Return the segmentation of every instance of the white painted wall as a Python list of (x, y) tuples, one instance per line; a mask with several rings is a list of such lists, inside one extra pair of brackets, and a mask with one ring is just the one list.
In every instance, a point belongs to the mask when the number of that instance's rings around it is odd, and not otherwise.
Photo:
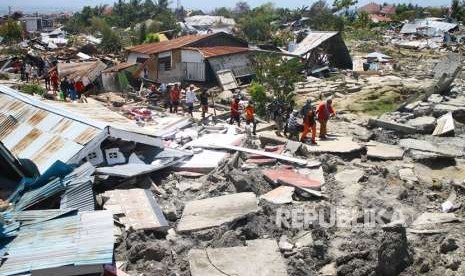
[(149, 58), (149, 55), (147, 54), (138, 53), (134, 52), (130, 52), (127, 59), (127, 62), (132, 64), (136, 63), (137, 58)]

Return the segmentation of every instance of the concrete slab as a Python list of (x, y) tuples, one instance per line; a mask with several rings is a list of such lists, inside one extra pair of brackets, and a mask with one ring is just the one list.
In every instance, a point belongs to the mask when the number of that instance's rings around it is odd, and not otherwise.
[(312, 232), (310, 231), (300, 231), (293, 239), (293, 241), (296, 247), (296, 248), (309, 247), (313, 245), (313, 241)]
[(412, 168), (404, 168), (399, 170), (399, 175), (400, 179), (405, 181), (412, 182), (418, 182), (418, 179), (415, 174)]
[(131, 227), (136, 230), (145, 229), (154, 229), (164, 231), (168, 229), (168, 224), (158, 204), (150, 191), (151, 190), (137, 189), (131, 189), (127, 190), (113, 190), (107, 191), (102, 195), (107, 199), (103, 205), (103, 209), (111, 211), (113, 215), (118, 216), (120, 220), (127, 228)]
[(287, 268), (278, 246), (275, 240), (265, 239), (248, 241), (248, 246), (239, 247), (221, 248), (193, 249), (189, 251), (188, 256), (190, 271), (192, 276), (223, 276), (227, 275), (242, 276), (287, 276)]
[(355, 183), (359, 182), (362, 178), (364, 174), (363, 170), (357, 169), (346, 169), (342, 171), (337, 173), (335, 176), (336, 181), (343, 184), (346, 183)]
[(427, 141), (408, 138), (409, 139), (402, 139), (399, 141), (399, 145), (404, 148), (413, 150), (430, 152), (441, 155), (441, 156), (446, 157), (455, 157), (462, 156), (464, 152), (461, 152), (453, 148), (445, 146), (432, 143)]
[(192, 201), (188, 202), (185, 207), (180, 221), (177, 227), (177, 232), (186, 232), (200, 230), (218, 226), (241, 218), (258, 210), (258, 202), (254, 193), (237, 193), (228, 195), (205, 199)]
[(392, 130), (407, 134), (414, 134), (418, 132), (416, 128), (405, 124), (401, 124), (396, 122), (389, 121), (378, 119), (369, 119), (368, 125), (372, 126), (373, 127), (378, 127)]
[[(246, 161), (246, 163), (261, 165), (268, 165), (273, 164), (277, 162), (277, 159), (273, 158), (266, 158), (261, 155), (255, 154), (251, 154)], [(285, 145), (278, 145), (276, 146), (266, 146), (265, 149), (266, 152), (277, 154), (281, 154), (284, 150), (285, 149)]]
[(214, 169), (218, 166), (221, 161), (229, 155), (227, 152), (215, 150), (204, 149), (200, 152), (195, 154), (189, 159), (185, 161), (179, 163), (174, 167), (178, 170), (183, 171), (187, 171), (201, 173), (207, 173)]
[(294, 194), (295, 188), (293, 187), (285, 186), (281, 186), (259, 197), (262, 199), (274, 204), (282, 204), (291, 203), (293, 200), (292, 195)]
[(344, 206), (350, 206), (354, 205), (358, 198), (361, 190), (362, 186), (359, 182), (362, 178), (364, 174), (363, 170), (357, 169), (346, 169), (337, 173), (335, 176), (336, 181), (342, 186), (342, 197), (339, 203)]
[(436, 228), (440, 226), (441, 224), (455, 222), (459, 221), (458, 217), (453, 213), (438, 213), (427, 212), (423, 213), (412, 223), (411, 228), (418, 229), (427, 229)]
[(321, 185), (323, 185), (325, 184), (325, 180), (323, 168), (321, 166), (317, 168), (307, 168), (299, 169), (298, 172), (299, 173), (313, 179), (320, 181)]
[(421, 133), (430, 133), (434, 130), (436, 123), (436, 119), (435, 117), (427, 116), (422, 116), (410, 120), (406, 123), (409, 125), (415, 128)]
[(307, 177), (294, 171), (295, 170), (284, 168), (280, 168), (278, 169), (271, 169), (262, 171), (265, 178), (269, 181), (275, 184), (287, 185), (292, 186), (298, 188), (310, 189), (319, 191), (321, 189), (321, 185), (320, 181), (313, 179)]
[(437, 125), (433, 132), (432, 136), (440, 136), (449, 134), (454, 133), (455, 129), (455, 125), (453, 116), (451, 112), (448, 113), (440, 117), (437, 121)]
[(356, 142), (354, 142), (352, 137), (346, 136), (336, 137), (338, 136), (333, 136), (326, 140), (317, 140), (318, 145), (312, 145), (302, 144), (302, 147), (306, 147), (306, 151), (313, 153), (336, 153), (344, 154), (356, 152), (361, 150), (362, 146)]
[(404, 154), (404, 150), (398, 146), (381, 143), (374, 141), (370, 141), (367, 145), (367, 156), (369, 159), (390, 160), (398, 160), (402, 159)]

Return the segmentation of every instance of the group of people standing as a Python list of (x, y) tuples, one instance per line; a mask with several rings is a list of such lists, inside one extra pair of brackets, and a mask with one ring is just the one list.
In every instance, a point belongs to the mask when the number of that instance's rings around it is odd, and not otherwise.
[[(71, 101), (75, 102), (79, 99), (85, 102), (87, 101), (83, 95), (85, 90), (85, 86), (81, 79), (76, 80), (70, 80), (65, 76), (63, 80), (61, 81), (60, 86), (60, 91), (58, 91), (60, 99), (65, 101), (68, 97)], [(55, 89), (54, 92), (56, 91)]]
[[(289, 134), (289, 138), (296, 140), (299, 140), (303, 143), (307, 142), (307, 136), (311, 131), (311, 144), (316, 144), (317, 120), (320, 125), (320, 129), (319, 138), (323, 140), (327, 138), (327, 123), (330, 118), (331, 117), (335, 116), (335, 110), (332, 104), (332, 99), (328, 99), (325, 101), (320, 103), (316, 110), (315, 108), (310, 100), (307, 100), (305, 104), (300, 111), (295, 110), (291, 113), (287, 122), (287, 130)], [(302, 117), (302, 125), (298, 121), (299, 117)], [(299, 138), (299, 133), (302, 132), (300, 139)]]
[(85, 97), (83, 97), (85, 90), (85, 86), (81, 78), (76, 80), (67, 78), (66, 76), (60, 81), (57, 68), (45, 58), (44, 58), (34, 63), (25, 61), (21, 62), (20, 71), (22, 81), (36, 83), (34, 84), (39, 84), (39, 80), (44, 80), (45, 88), (48, 91), (52, 91), (54, 95), (58, 95), (61, 100), (66, 101), (69, 97), (69, 100), (74, 101), (81, 99), (85, 101)]
[[(327, 123), (330, 118), (331, 117), (335, 116), (335, 110), (332, 104), (332, 99), (328, 99), (318, 105), (317, 110), (308, 99), (300, 111), (294, 110), (287, 116), (288, 111), (284, 103), (275, 97), (268, 107), (268, 111), (275, 123), (276, 129), (276, 134), (281, 137), (283, 132), (288, 138), (306, 143), (308, 134), (311, 132), (311, 144), (316, 144), (317, 122), (320, 124), (320, 128), (319, 139), (327, 139)], [(246, 125), (253, 124), (253, 129), (252, 133), (256, 136), (257, 121), (255, 117), (255, 109), (253, 101), (248, 101), (247, 107), (243, 108)], [(235, 97), (230, 106), (230, 124), (236, 123), (240, 127), (241, 115), (240, 101), (239, 97)], [(299, 122), (301, 117), (302, 123)]]
[(198, 98), (197, 96), (196, 87), (191, 83), (186, 89), (182, 89), (180, 84), (176, 83), (172, 85), (168, 85), (162, 82), (159, 87), (152, 85), (150, 89), (151, 90), (147, 97), (150, 102), (154, 105), (156, 105), (156, 98), (162, 98), (164, 108), (169, 110), (170, 113), (178, 113), (179, 107), (184, 107), (182, 100), (183, 95), (184, 99), (185, 106), (184, 110), (187, 109), (188, 114), (193, 118), (194, 104), (200, 102), (202, 113), (202, 118), (204, 118), (208, 112), (208, 108), (209, 102), (208, 98), (208, 93), (206, 89), (202, 89)]

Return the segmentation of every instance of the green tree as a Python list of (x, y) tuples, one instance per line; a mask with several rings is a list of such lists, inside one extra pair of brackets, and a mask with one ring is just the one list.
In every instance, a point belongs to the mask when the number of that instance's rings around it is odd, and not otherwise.
[(455, 19), (459, 18), (460, 17), (461, 9), (463, 8), (461, 8), (459, 0), (452, 0), (451, 7), (451, 17)]
[(164, 12), (169, 10), (169, 0), (159, 0), (158, 3), (158, 7), (160, 12)]
[(234, 13), (237, 15), (245, 14), (249, 12), (250, 11), (250, 7), (248, 3), (244, 1), (239, 1), (241, 2), (237, 2), (234, 9)]
[(150, 43), (159, 42), (160, 40), (160, 38), (158, 34), (154, 33), (151, 33), (147, 35), (143, 43)]
[(465, 22), (465, 0), (462, 0), (461, 2), (458, 0), (452, 0), (451, 9), (451, 17), (459, 21)]
[(312, 29), (322, 31), (343, 31), (344, 27), (344, 18), (337, 16), (335, 16), (325, 0), (318, 0), (312, 4), (308, 11), (305, 15), (309, 18), (309, 25)]
[(259, 54), (255, 56), (253, 63), (256, 74), (257, 82), (263, 85), (272, 95), (274, 97), (288, 105), (294, 102), (295, 92), (295, 84), (300, 81), (304, 80), (302, 73), (304, 66), (298, 59), (283, 59), (278, 56), (266, 54)]
[(146, 39), (147, 31), (146, 33), (147, 26), (146, 28), (146, 23), (144, 22), (142, 22), (139, 29), (139, 43), (143, 43)]
[(102, 35), (102, 41), (99, 46), (102, 51), (106, 53), (117, 53), (121, 50), (122, 46), (121, 39), (117, 33), (101, 18), (94, 17), (91, 21), (92, 29), (98, 32)]
[(248, 91), (252, 99), (255, 103), (256, 113), (260, 116), (265, 116), (267, 112), (266, 107), (269, 100), (266, 94), (266, 90), (264, 86), (259, 83), (255, 81), (253, 81), (250, 86), (249, 85)]
[(5, 42), (11, 43), (21, 41), (22, 37), (22, 28), (18, 21), (12, 20), (14, 19), (8, 19), (4, 24), (0, 25), (0, 36), (4, 37)]
[(337, 11), (345, 10), (346, 14), (347, 14), (350, 7), (353, 6), (359, 2), (356, 0), (334, 0), (333, 5), (333, 6), (336, 10)]
[(220, 7), (222, 8), (216, 8), (213, 12), (212, 14), (216, 16), (232, 17), (232, 13), (231, 10), (225, 7)]
[(254, 9), (246, 14), (241, 16), (238, 20), (238, 24), (240, 28), (241, 32), (241, 36), (250, 41), (259, 42), (263, 42), (270, 41), (272, 37), (275, 30), (271, 23), (278, 18), (272, 3), (268, 3), (260, 6)]
[(364, 29), (368, 28), (371, 21), (369, 17), (369, 14), (365, 11), (361, 11), (363, 12), (358, 13), (358, 15), (357, 19), (353, 23), (355, 27)]

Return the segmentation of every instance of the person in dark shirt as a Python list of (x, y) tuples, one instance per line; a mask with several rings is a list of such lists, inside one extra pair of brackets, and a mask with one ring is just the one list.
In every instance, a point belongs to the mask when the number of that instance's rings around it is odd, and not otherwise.
[(204, 119), (206, 114), (208, 111), (208, 94), (206, 89), (203, 89), (201, 94), (200, 95), (200, 102), (202, 110), (202, 118)]
[(69, 82), (67, 78), (68, 77), (63, 77), (65, 78), (61, 81), (60, 85), (60, 89), (63, 96), (63, 100), (67, 101), (66, 100), (66, 99), (69, 95), (68, 96), (69, 92), (68, 90), (69, 88)]

